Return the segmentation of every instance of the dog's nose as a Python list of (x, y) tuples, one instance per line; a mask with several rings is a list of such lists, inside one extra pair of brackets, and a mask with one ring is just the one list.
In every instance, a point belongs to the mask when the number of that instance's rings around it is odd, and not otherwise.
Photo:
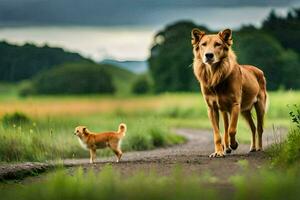
[(212, 53), (206, 53), (205, 56), (207, 59), (212, 59), (214, 56), (214, 54)]

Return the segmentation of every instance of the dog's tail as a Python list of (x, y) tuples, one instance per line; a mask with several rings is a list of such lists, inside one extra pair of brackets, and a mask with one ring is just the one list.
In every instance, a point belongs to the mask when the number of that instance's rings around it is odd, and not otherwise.
[(125, 123), (121, 123), (119, 126), (118, 130), (118, 134), (122, 134), (120, 135), (125, 136), (126, 130), (127, 132), (127, 127)]

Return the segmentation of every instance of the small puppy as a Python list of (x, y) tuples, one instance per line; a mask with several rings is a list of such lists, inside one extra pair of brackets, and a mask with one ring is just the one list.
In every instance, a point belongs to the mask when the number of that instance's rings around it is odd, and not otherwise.
[(126, 124), (122, 123), (119, 126), (119, 127), (117, 132), (111, 131), (113, 132), (95, 133), (90, 131), (84, 126), (79, 126), (75, 128), (74, 136), (75, 135), (76, 135), (82, 147), (90, 151), (90, 163), (94, 163), (94, 161), (96, 157), (96, 149), (100, 149), (108, 147), (116, 154), (118, 163), (122, 156), (121, 145), (121, 141), (122, 139), (125, 135), (127, 128)]

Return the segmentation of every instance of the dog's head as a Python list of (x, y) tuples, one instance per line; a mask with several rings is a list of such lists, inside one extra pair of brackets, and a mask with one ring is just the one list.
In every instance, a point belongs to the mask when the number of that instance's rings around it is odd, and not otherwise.
[(196, 28), (191, 31), (192, 39), (193, 51), (195, 59), (200, 59), (203, 63), (211, 65), (219, 62), (224, 58), (228, 56), (228, 52), (230, 49), (233, 42), (232, 41), (232, 32), (230, 29), (226, 29), (222, 31), (221, 31), (217, 34), (207, 34), (204, 32)]
[(86, 136), (87, 134), (88, 136), (88, 131), (86, 127), (84, 126), (79, 126), (75, 128), (74, 135), (75, 135), (81, 138), (82, 137)]

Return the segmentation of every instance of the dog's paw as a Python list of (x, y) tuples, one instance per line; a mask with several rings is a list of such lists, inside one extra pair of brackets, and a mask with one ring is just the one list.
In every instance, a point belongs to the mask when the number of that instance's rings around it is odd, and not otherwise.
[(231, 154), (232, 150), (229, 148), (225, 148), (225, 154)]
[(215, 152), (209, 155), (210, 158), (221, 157), (225, 157), (225, 154), (221, 151), (217, 151), (219, 152)]
[(233, 150), (236, 150), (238, 147), (238, 142), (235, 142), (235, 144), (230, 144), (230, 148)]
[(256, 152), (256, 148), (251, 148), (249, 151), (249, 153), (251, 153)]

